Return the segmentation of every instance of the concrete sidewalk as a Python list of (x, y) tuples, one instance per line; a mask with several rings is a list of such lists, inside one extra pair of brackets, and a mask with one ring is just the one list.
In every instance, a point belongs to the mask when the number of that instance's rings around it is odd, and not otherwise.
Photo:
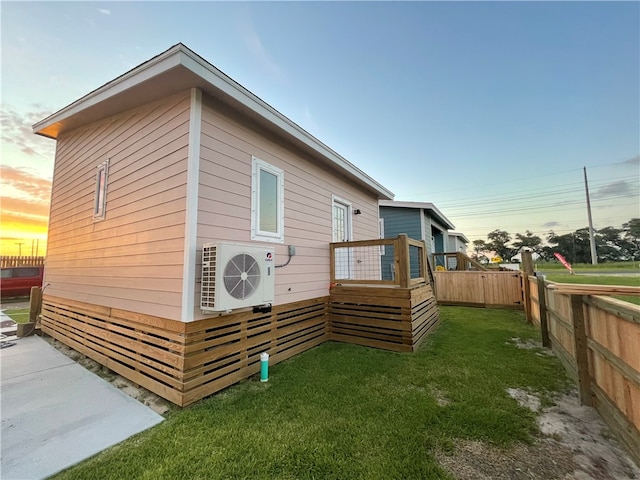
[(130, 436), (162, 422), (163, 417), (84, 368), (57, 350), (40, 337), (33, 336), (17, 339), (16, 345), (0, 350), (1, 455), (0, 479), (34, 479), (45, 478), (124, 440)]

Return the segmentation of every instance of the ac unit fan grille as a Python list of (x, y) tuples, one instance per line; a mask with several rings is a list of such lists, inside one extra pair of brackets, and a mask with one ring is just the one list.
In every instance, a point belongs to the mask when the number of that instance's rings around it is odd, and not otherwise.
[(255, 292), (259, 285), (261, 276), (260, 267), (256, 259), (252, 256), (248, 254), (243, 253), (234, 256), (228, 261), (223, 274), (224, 284), (227, 291), (232, 297), (241, 300), (247, 298)]

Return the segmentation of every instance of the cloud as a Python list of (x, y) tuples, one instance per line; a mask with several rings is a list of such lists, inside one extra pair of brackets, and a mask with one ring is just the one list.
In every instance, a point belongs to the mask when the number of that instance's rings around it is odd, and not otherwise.
[(260, 37), (257, 33), (249, 13), (247, 12), (240, 21), (239, 30), (240, 36), (250, 52), (264, 70), (274, 78), (279, 81), (283, 81), (286, 77), (280, 68), (272, 58), (264, 46)]
[(592, 198), (596, 199), (605, 198), (611, 196), (617, 196), (615, 197), (637, 195), (638, 193), (637, 189), (630, 183), (624, 180), (608, 184), (599, 188), (592, 194)]
[(48, 217), (35, 217), (17, 214), (12, 212), (7, 213), (3, 212), (2, 217), (3, 233), (2, 238), (7, 238), (3, 235), (7, 233), (16, 236), (23, 235), (29, 233), (46, 233), (48, 228)]
[(616, 163), (619, 165), (630, 166), (640, 166), (640, 154), (636, 156), (631, 158), (627, 160), (620, 162)]
[(112, 12), (108, 9), (98, 8), (98, 12), (104, 15), (110, 15), (111, 13)]
[[(3, 202), (2, 205), (3, 214), (6, 207), (5, 203), (9, 197), (13, 199), (20, 199), (24, 201), (36, 203), (43, 205), (48, 205), (50, 200), (51, 186), (51, 181), (35, 174), (26, 168), (17, 168), (6, 165), (0, 165), (0, 185), (4, 194), (2, 197)], [(7, 195), (7, 191), (16, 192), (12, 195)]]
[(2, 127), (2, 131), (1, 138), (3, 143), (15, 145), (20, 151), (29, 156), (34, 157), (39, 157), (53, 160), (55, 151), (55, 142), (49, 139), (35, 135), (32, 130), (32, 125), (49, 115), (52, 111), (43, 109), (41, 105), (31, 105), (32, 110), (22, 114), (19, 113), (9, 106), (5, 106), (0, 114), (0, 123)]
[(3, 224), (5, 220), (5, 215), (11, 214), (23, 218), (47, 219), (49, 215), (49, 202), (44, 202), (5, 196), (0, 196), (0, 205), (2, 206)]
[(314, 132), (316, 136), (318, 135), (319, 127), (308, 105), (304, 105), (303, 110), (301, 115), (302, 121), (302, 125), (304, 129), (310, 132)]
[(561, 225), (562, 224), (556, 221), (550, 221), (543, 224), (542, 227), (549, 228), (556, 227)]

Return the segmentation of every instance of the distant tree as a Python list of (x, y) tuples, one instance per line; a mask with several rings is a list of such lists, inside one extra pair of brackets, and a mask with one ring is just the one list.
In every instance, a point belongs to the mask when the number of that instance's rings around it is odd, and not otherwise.
[(479, 239), (472, 242), (474, 254), (474, 258), (477, 260), (484, 255), (480, 255), (489, 250), (489, 249), (486, 242), (481, 239)]
[(591, 259), (589, 233), (589, 229), (587, 227), (576, 230), (572, 233), (562, 235), (558, 235), (552, 231), (548, 234), (547, 239), (549, 247), (544, 249), (545, 255), (551, 258), (555, 252), (562, 254), (570, 263), (591, 263)]
[(520, 251), (521, 249), (525, 247), (530, 249), (534, 252), (539, 253), (542, 251), (542, 240), (539, 236), (535, 235), (530, 231), (526, 230), (525, 234), (516, 233), (515, 236), (517, 240), (513, 242), (513, 246), (516, 251)]
[(514, 254), (514, 250), (507, 245), (511, 240), (511, 235), (507, 232), (502, 230), (496, 229), (488, 234), (487, 236), (489, 240), (488, 244), (487, 244), (490, 250), (494, 251), (496, 255), (500, 257), (506, 261), (510, 261), (511, 258)]
[(634, 218), (622, 225), (622, 230), (624, 233), (624, 239), (627, 243), (625, 245), (629, 259), (634, 260), (640, 259), (640, 218)]
[(597, 254), (599, 262), (620, 261), (629, 260), (628, 255), (627, 241), (622, 238), (623, 230), (613, 227), (606, 227), (597, 231), (595, 237)]

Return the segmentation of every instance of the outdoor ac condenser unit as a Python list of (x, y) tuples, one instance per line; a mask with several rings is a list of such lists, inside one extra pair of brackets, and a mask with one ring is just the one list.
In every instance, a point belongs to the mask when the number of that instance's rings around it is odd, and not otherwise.
[(219, 242), (204, 244), (202, 256), (201, 309), (203, 313), (210, 313), (226, 311), (241, 308), (272, 304), (274, 300), (275, 280), (274, 252), (272, 248), (261, 246)]

